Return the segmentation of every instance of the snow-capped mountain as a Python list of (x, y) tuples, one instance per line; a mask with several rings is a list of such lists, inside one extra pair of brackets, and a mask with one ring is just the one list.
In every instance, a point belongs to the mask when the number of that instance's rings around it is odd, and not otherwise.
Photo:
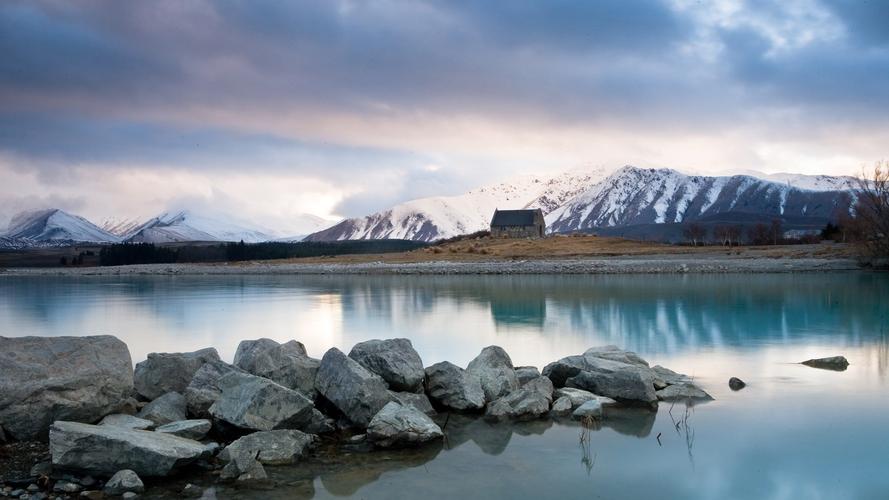
[(797, 219), (802, 218), (827, 220), (835, 215), (838, 209), (848, 210), (851, 199), (847, 188), (848, 179), (823, 176), (791, 176), (777, 177), (776, 181), (760, 179), (746, 175), (716, 177), (684, 174), (670, 169), (645, 169), (628, 166), (618, 170), (551, 213), (547, 219), (550, 232), (564, 232), (606, 227), (687, 222), (717, 217), (758, 217), (762, 219), (773, 217)]
[(527, 176), (510, 183), (504, 183), (483, 187), (458, 196), (442, 196), (425, 198), (409, 201), (395, 206), (390, 209), (359, 218), (347, 219), (327, 229), (317, 232), (306, 237), (306, 241), (327, 241), (353, 239), (408, 239), (420, 241), (427, 241), (475, 232), (487, 228), (495, 209), (522, 208), (532, 201), (544, 189), (545, 181), (537, 177)]
[(82, 242), (101, 243), (107, 243), (120, 242), (121, 238), (104, 230), (82, 217), (74, 215), (59, 209), (53, 208), (40, 210), (21, 212), (11, 218), (7, 230), (3, 235), (5, 240), (12, 242), (16, 241), (20, 244), (28, 242), (35, 243), (65, 242), (70, 243)]
[(99, 226), (104, 230), (120, 237), (125, 238), (134, 232), (145, 223), (144, 219), (132, 218), (121, 218), (112, 217), (104, 219)]
[(522, 176), (512, 181), (483, 187), (458, 196), (441, 196), (412, 200), (364, 217), (347, 219), (331, 227), (308, 236), (306, 241), (325, 241), (355, 239), (408, 239), (420, 241), (431, 241), (487, 229), (495, 209), (541, 208), (547, 214), (603, 178), (608, 173), (604, 168), (597, 167), (572, 170), (550, 178), (531, 176)]
[(126, 241), (138, 243), (167, 243), (197, 241), (241, 241), (252, 243), (272, 240), (275, 237), (265, 230), (249, 227), (238, 222), (221, 218), (213, 218), (195, 214), (187, 211), (180, 211), (172, 213), (164, 213), (134, 228), (125, 237)]

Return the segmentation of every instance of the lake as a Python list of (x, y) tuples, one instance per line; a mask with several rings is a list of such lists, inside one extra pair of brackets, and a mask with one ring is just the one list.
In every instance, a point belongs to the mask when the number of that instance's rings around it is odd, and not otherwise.
[[(849, 272), (837, 274), (556, 276), (258, 276), (91, 278), (0, 277), (0, 336), (113, 334), (128, 343), (135, 363), (155, 351), (189, 351), (212, 345), (230, 362), (239, 340), (262, 337), (303, 342), (315, 358), (332, 346), (347, 351), (357, 342), (373, 338), (409, 337), (427, 365), (447, 359), (464, 367), (485, 345), (504, 346), (515, 364), (539, 366), (597, 345), (612, 344), (637, 352), (647, 360), (690, 375), (717, 399), (691, 408), (661, 404), (659, 412), (628, 415), (593, 431), (582, 445), (580, 427), (572, 423), (489, 424), (477, 419), (453, 418), (448, 422), (446, 443), (417, 450), (364, 453), (269, 470), (282, 486), (272, 491), (219, 490), (220, 497), (257, 498), (328, 497), (391, 498), (594, 498), (887, 499), (889, 490), (889, 274)], [(844, 354), (852, 365), (841, 373), (796, 364), (805, 359)], [(748, 387), (735, 393), (726, 384), (732, 375), (746, 380)]]

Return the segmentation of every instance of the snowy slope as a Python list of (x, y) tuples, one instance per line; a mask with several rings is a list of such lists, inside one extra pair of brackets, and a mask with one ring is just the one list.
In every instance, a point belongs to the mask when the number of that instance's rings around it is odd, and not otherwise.
[[(835, 186), (844, 186), (846, 181), (841, 178), (802, 176), (785, 177), (778, 182), (742, 175), (719, 177), (688, 175), (669, 169), (645, 169), (628, 166), (618, 170), (551, 213), (548, 218), (549, 230), (554, 233), (603, 227), (671, 223), (705, 219), (728, 214), (762, 218), (773, 217), (787, 217), (829, 219), (839, 209), (847, 209), (851, 198), (844, 188), (836, 190)], [(793, 186), (794, 182), (800, 186), (808, 186), (820, 188), (816, 190)]]
[(144, 219), (130, 218), (124, 218), (110, 217), (103, 220), (100, 225), (101, 228), (106, 231), (116, 235), (122, 238), (126, 238), (133, 233), (145, 223)]
[(268, 241), (275, 238), (266, 230), (250, 227), (241, 223), (220, 216), (210, 217), (194, 214), (188, 211), (180, 211), (172, 213), (164, 213), (150, 220), (135, 228), (125, 239), (130, 242), (163, 243), (198, 241), (244, 241), (250, 243)]
[(474, 232), (488, 228), (494, 209), (520, 209), (532, 202), (545, 187), (545, 181), (538, 177), (526, 176), (511, 182), (482, 187), (462, 195), (433, 197), (412, 200), (395, 206), (390, 209), (359, 218), (347, 219), (331, 227), (308, 236), (306, 241), (327, 241), (353, 239), (405, 239), (428, 241)]
[(13, 215), (6, 232), (2, 235), (8, 240), (17, 240), (35, 242), (92, 242), (103, 243), (120, 242), (119, 237), (100, 228), (82, 217), (71, 214), (59, 209), (52, 208), (40, 210), (23, 212)]

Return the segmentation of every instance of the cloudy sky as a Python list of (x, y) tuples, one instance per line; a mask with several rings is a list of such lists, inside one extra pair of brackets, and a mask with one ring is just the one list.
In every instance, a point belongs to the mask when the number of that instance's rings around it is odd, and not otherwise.
[(0, 219), (20, 209), (59, 206), (99, 221), (106, 216), (140, 217), (175, 208), (229, 212), (283, 231), (299, 232), (301, 213), (333, 218), (366, 214), (402, 200), (435, 194), (454, 194), (517, 174), (547, 174), (582, 166), (663, 166), (704, 173), (746, 171), (848, 174), (889, 155), (889, 0), (656, 0), (302, 1), (212, 0), (131, 2), (92, 0), (3, 0), (0, 15)]

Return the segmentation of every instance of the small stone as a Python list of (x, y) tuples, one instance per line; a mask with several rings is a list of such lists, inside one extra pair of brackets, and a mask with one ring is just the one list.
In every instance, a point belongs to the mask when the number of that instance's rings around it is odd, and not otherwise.
[(138, 498), (139, 495), (133, 492), (127, 492), (120, 496), (126, 500)]
[(552, 406), (550, 412), (555, 416), (564, 416), (570, 414), (572, 411), (572, 402), (570, 398), (566, 396), (562, 396), (555, 401)]
[(89, 488), (95, 485), (97, 481), (91, 476), (86, 476), (82, 478), (81, 478), (79, 482), (83, 487), (88, 488)]
[(53, 491), (65, 493), (77, 493), (83, 490), (81, 486), (75, 483), (69, 481), (61, 480), (56, 483), (53, 488)]
[(103, 492), (96, 490), (87, 490), (89, 491), (84, 491), (80, 493), (80, 498), (91, 500), (103, 500), (104, 496)]
[(747, 385), (744, 381), (736, 377), (730, 378), (728, 383), (731, 390), (736, 391), (743, 389)]
[(52, 463), (48, 461), (43, 462), (39, 462), (30, 468), (30, 474), (32, 477), (49, 476), (52, 472)]
[(122, 495), (127, 492), (144, 492), (144, 484), (135, 472), (128, 469), (117, 471), (107, 482), (104, 488), (104, 493), (110, 495)]
[(40, 491), (40, 487), (36, 484), (31, 483), (26, 489), (27, 491), (32, 493), (35, 492)]
[(15, 498), (19, 497), (26, 494), (24, 490), (20, 489), (16, 489), (9, 492), (9, 496)]
[(199, 498), (203, 496), (203, 490), (198, 486), (190, 483), (185, 486), (181, 492), (181, 495), (186, 498)]
[(366, 434), (356, 434), (358, 435), (351, 436), (348, 440), (353, 443), (358, 443), (364, 441), (366, 438)]
[(848, 360), (842, 356), (834, 356), (832, 357), (820, 358), (812, 359), (802, 362), (802, 364), (811, 367), (836, 371), (845, 371), (849, 365)]
[(174, 392), (169, 392), (152, 401), (148, 404), (138, 413), (137, 417), (149, 420), (160, 426), (179, 421), (186, 420), (186, 400), (180, 393)]

